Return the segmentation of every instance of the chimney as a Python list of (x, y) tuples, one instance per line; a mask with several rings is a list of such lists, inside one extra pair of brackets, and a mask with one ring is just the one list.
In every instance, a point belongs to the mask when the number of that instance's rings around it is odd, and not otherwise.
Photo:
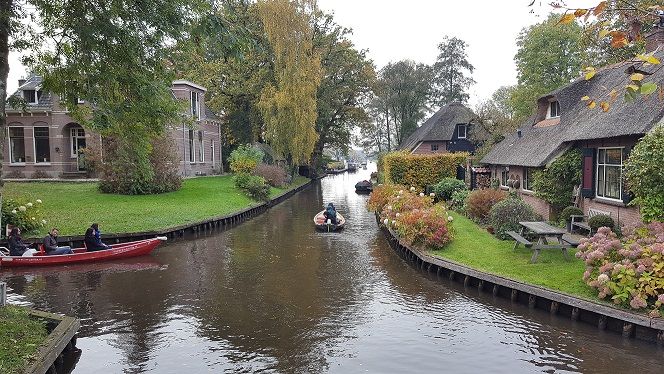
[(26, 80), (27, 79), (18, 79), (18, 86), (20, 87), (25, 84)]
[(517, 129), (517, 135), (519, 139), (520, 137), (521, 139), (522, 135), (521, 129)]
[(664, 46), (664, 11), (658, 11), (659, 19), (658, 23), (654, 25), (653, 30), (645, 36), (646, 44), (646, 53), (651, 53), (658, 49), (660, 46)]

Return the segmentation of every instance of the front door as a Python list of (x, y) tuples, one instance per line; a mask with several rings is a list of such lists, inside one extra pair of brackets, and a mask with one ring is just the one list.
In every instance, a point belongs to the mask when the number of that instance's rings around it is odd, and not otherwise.
[(86, 145), (85, 131), (81, 128), (71, 128), (71, 143), (72, 147), (71, 152), (71, 157), (77, 159), (77, 171), (86, 171), (84, 156), (83, 151), (85, 149)]

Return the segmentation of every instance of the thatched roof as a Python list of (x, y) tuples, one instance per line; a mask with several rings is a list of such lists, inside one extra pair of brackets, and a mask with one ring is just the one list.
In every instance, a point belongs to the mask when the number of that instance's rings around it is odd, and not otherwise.
[(456, 125), (459, 124), (469, 124), (476, 116), (472, 111), (461, 103), (451, 103), (446, 105), (436, 112), (427, 120), (412, 134), (400, 145), (399, 149), (404, 150), (413, 150), (421, 141), (447, 141), (452, 139)]
[[(538, 121), (541, 117), (534, 116), (521, 126), (522, 138), (515, 133), (508, 135), (504, 140), (496, 145), (480, 162), (490, 164), (531, 166), (533, 167), (544, 166), (558, 155), (562, 149), (569, 147), (574, 142), (580, 140), (597, 139), (639, 135), (645, 134), (663, 119), (664, 113), (664, 105), (656, 93), (644, 98), (640, 97), (634, 102), (629, 103), (624, 100), (625, 85), (630, 82), (628, 71), (635, 69), (647, 73), (644, 81), (652, 81), (661, 84), (664, 80), (664, 70), (661, 65), (647, 65), (642, 62), (632, 60), (614, 64), (598, 70), (595, 76), (587, 81), (583, 76), (568, 85), (540, 98), (537, 102), (546, 105), (551, 97), (559, 102), (561, 115), (558, 121), (544, 120)], [(594, 110), (588, 108), (585, 101), (580, 100), (583, 96), (588, 96), (598, 104)], [(599, 106), (600, 101), (607, 101), (611, 107), (605, 113)], [(614, 88), (618, 93), (618, 97), (613, 101), (609, 94)], [(658, 52), (657, 57), (664, 61), (664, 52)]]

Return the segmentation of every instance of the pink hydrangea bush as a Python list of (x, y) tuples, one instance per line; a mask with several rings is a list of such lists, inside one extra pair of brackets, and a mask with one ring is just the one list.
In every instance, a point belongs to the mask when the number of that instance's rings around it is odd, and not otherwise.
[(651, 315), (658, 316), (664, 312), (664, 222), (655, 222), (625, 232), (625, 236), (620, 240), (608, 227), (602, 227), (592, 238), (581, 240), (576, 256), (584, 260), (587, 266), (583, 278), (589, 286), (598, 290), (598, 297), (603, 299), (609, 297), (614, 303), (630, 307), (634, 309), (651, 309)]

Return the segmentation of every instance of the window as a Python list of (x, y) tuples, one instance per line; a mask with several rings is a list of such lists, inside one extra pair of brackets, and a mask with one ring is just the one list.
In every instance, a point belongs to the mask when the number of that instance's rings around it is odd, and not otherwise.
[(215, 161), (215, 144), (213, 140), (210, 141), (211, 155), (211, 161), (214, 167)]
[(534, 191), (533, 186), (533, 179), (532, 175), (534, 170), (532, 169), (534, 168), (524, 168), (523, 175), (523, 187), (522, 185), (523, 190), (530, 191)]
[(199, 101), (198, 93), (192, 91), (190, 94), (191, 113), (193, 117), (200, 120)]
[(555, 118), (560, 117), (560, 105), (558, 101), (554, 101), (549, 103), (549, 108), (547, 118)]
[(71, 152), (71, 158), (77, 158), (79, 154), (86, 146), (85, 132), (83, 128), (78, 127), (70, 128)]
[(459, 124), (458, 126), (457, 124), (458, 130), (458, 138), (461, 139), (466, 139), (467, 135), (467, 125), (463, 124)]
[(49, 127), (34, 127), (34, 141), (35, 159), (35, 163), (50, 163), (50, 155), (49, 132)]
[(196, 162), (195, 161), (194, 142), (194, 130), (190, 129), (188, 133), (189, 151), (189, 161), (192, 163)]
[(25, 155), (24, 132), (24, 127), (9, 127), (9, 139), (10, 163), (25, 163)]
[(40, 97), (42, 92), (41, 91), (31, 90), (23, 90), (23, 97), (26, 102), (30, 104), (38, 104), (38, 100)]
[(434, 152), (439, 150), (439, 145), (437, 144), (431, 144), (431, 151), (435, 151)]
[(508, 182), (507, 182), (509, 178), (508, 171), (510, 171), (506, 168), (503, 168), (501, 171), (500, 182), (501, 186), (506, 187), (508, 187)]
[(622, 200), (622, 180), (623, 158), (623, 148), (599, 148), (597, 151), (596, 196), (611, 199)]
[(204, 154), (203, 137), (203, 133), (202, 131), (198, 131), (198, 161), (201, 163), (205, 162), (204, 161)]

